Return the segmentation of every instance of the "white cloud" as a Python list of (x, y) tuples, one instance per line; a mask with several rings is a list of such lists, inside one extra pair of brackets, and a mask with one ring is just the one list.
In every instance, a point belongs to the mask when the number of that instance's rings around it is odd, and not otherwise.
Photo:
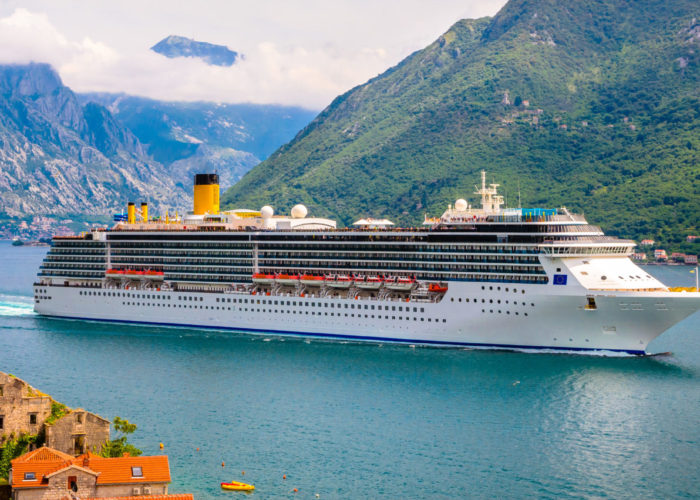
[[(450, 17), (449, 10), (441, 13), (428, 30), (410, 32), (410, 10), (426, 10), (421, 1), (414, 4), (405, 0), (403, 12), (386, 8), (376, 10), (373, 2), (340, 3), (337, 10), (325, 2), (306, 0), (314, 10), (293, 9), (286, 2), (279, 4), (266, 16), (245, 4), (233, 13), (241, 31), (246, 31), (240, 42), (221, 41), (231, 28), (211, 19), (192, 33), (179, 31), (174, 16), (164, 22), (158, 8), (151, 3), (141, 11), (140, 26), (131, 21), (129, 30), (119, 30), (120, 36), (114, 36), (114, 25), (123, 26), (128, 5), (109, 12), (99, 11), (101, 3), (74, 1), (74, 6), (83, 10), (68, 18), (50, 2), (30, 0), (37, 12), (19, 6), (0, 19), (0, 63), (48, 62), (57, 69), (65, 84), (77, 91), (123, 92), (160, 99), (294, 104), (319, 109), (325, 106), (337, 95), (375, 76), (429, 42), (463, 16), (461, 12), (446, 23), (441, 17)], [(148, 50), (165, 33), (181, 34), (216, 43), (225, 43), (235, 50), (245, 52), (245, 59), (231, 67), (208, 66), (200, 60), (183, 58), (169, 59)], [(487, 7), (494, 11), (504, 0), (472, 0), (474, 12), (481, 16)], [(230, 3), (216, 4), (214, 11), (229, 8)], [(78, 27), (74, 24), (81, 15), (86, 19)], [(175, 9), (175, 4), (168, 2), (164, 10)], [(274, 2), (263, 2), (267, 8), (274, 7)], [(211, 25), (211, 36), (203, 32)], [(59, 30), (52, 17), (58, 18)]]
[(80, 42), (70, 41), (52, 25), (47, 16), (41, 13), (34, 13), (22, 8), (17, 8), (10, 16), (0, 19), (0, 61), (7, 63), (24, 63), (30, 61), (50, 63), (57, 67), (62, 67), (68, 65), (78, 66), (86, 68), (96, 64), (101, 65), (114, 63), (118, 57), (116, 52), (105, 45), (86, 37)]

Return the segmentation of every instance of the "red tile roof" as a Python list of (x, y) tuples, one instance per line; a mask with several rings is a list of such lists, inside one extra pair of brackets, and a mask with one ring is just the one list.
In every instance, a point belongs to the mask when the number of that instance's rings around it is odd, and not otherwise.
[[(47, 483), (46, 476), (74, 465), (97, 473), (97, 485), (114, 484), (166, 483), (171, 481), (169, 465), (167, 456), (143, 456), (135, 457), (127, 456), (115, 458), (104, 458), (89, 452), (74, 458), (62, 452), (47, 447), (43, 447), (12, 460), (12, 488), (45, 487)], [(142, 477), (132, 477), (132, 467), (141, 467)], [(34, 472), (35, 480), (24, 480), (25, 473)]]
[[(45, 482), (42, 484), (43, 479), (46, 475), (70, 465), (73, 457), (54, 449), (46, 447), (43, 447), (27, 453), (11, 461), (12, 465), (12, 488), (38, 487), (45, 486)], [(25, 473), (34, 473), (35, 480), (24, 480)]]
[[(171, 477), (169, 468), (168, 457), (164, 455), (158, 456), (149, 456), (109, 458), (104, 458), (88, 453), (89, 461), (84, 466), (84, 457), (87, 455), (81, 455), (75, 459), (76, 463), (99, 473), (97, 484), (134, 483), (138, 483), (171, 482)], [(142, 477), (132, 477), (132, 467), (141, 467), (142, 471)]]

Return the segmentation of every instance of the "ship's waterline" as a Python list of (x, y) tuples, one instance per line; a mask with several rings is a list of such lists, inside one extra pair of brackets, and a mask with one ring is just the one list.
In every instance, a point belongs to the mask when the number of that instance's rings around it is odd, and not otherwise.
[(335, 220), (307, 217), (306, 207), (295, 205), (291, 217), (275, 216), (273, 209), (219, 211), (216, 175), (197, 175), (194, 215), (149, 219), (145, 207), (138, 216), (133, 203), (112, 229), (96, 230), (77, 238), (55, 238), (34, 286), (36, 312), (54, 317), (236, 330), (241, 331), (438, 345), (567, 350), (606, 350), (642, 354), (654, 338), (700, 308), (700, 293), (675, 293), (629, 260), (634, 243), (603, 235), (602, 231), (566, 209), (506, 209), (494, 183), (488, 186), (482, 172), (481, 208), (473, 208), (460, 198), (439, 218), (427, 219), (421, 229), (394, 229), (388, 220), (362, 219), (353, 230), (336, 229)]

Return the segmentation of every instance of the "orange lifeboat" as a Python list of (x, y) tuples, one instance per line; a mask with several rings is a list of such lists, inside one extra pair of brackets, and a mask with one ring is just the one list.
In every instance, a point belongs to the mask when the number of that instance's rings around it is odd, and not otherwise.
[(318, 276), (307, 274), (305, 274), (300, 277), (299, 281), (304, 285), (309, 286), (313, 286), (315, 287), (320, 286), (324, 283), (324, 279), (322, 276)]
[(279, 283), (279, 284), (288, 286), (292, 286), (296, 285), (299, 281), (299, 276), (297, 275), (284, 274), (280, 273), (280, 274), (275, 275), (275, 282)]
[(275, 279), (275, 275), (271, 274), (259, 273), (254, 273), (252, 277), (252, 281), (259, 284), (268, 285), (274, 283)]
[(448, 288), (447, 286), (444, 286), (440, 284), (434, 283), (430, 283), (428, 288), (429, 292), (438, 293), (443, 293), (447, 292)]

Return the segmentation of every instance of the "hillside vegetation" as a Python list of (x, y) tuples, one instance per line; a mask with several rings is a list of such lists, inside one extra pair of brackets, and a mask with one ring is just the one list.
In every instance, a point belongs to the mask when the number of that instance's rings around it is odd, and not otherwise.
[(270, 203), (280, 212), (299, 202), (309, 205), (311, 214), (335, 217), (345, 225), (362, 216), (387, 216), (402, 224), (419, 224), (425, 212), (438, 215), (458, 197), (471, 197), (481, 169), (487, 170), (490, 181), (501, 183), (510, 205), (516, 207), (519, 188), (523, 206), (565, 206), (580, 212), (612, 234), (635, 238), (649, 237), (678, 248), (686, 235), (697, 233), (700, 204), (700, 3), (688, 0), (646, 1), (606, 0), (511, 0), (494, 18), (459, 21), (431, 45), (415, 53), (381, 75), (337, 98), (291, 141), (251, 171), (223, 196), (224, 205), (258, 207)]

